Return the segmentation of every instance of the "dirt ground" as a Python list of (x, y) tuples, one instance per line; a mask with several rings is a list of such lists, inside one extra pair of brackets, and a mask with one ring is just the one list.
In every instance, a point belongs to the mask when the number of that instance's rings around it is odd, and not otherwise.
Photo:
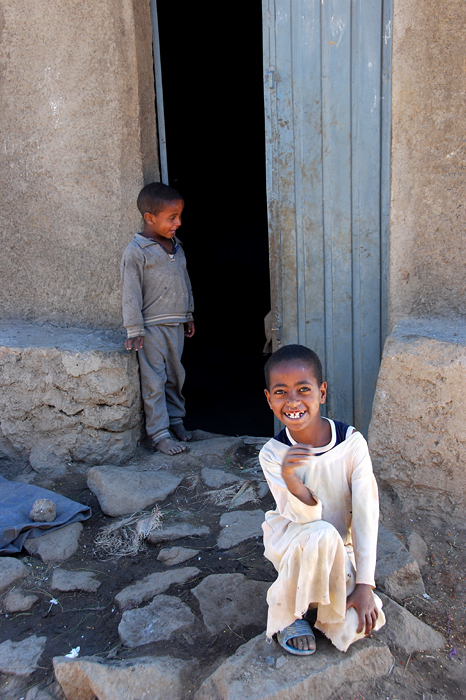
[[(164, 524), (181, 512), (195, 514), (196, 523), (210, 527), (210, 536), (185, 539), (159, 545), (146, 545), (137, 555), (119, 558), (107, 558), (95, 550), (95, 540), (101, 528), (113, 520), (103, 514), (96, 498), (87, 488), (85, 471), (76, 468), (67, 476), (51, 481), (38, 474), (33, 477), (34, 482), (91, 507), (93, 515), (84, 525), (77, 552), (61, 566), (68, 570), (97, 571), (101, 586), (95, 594), (79, 592), (59, 593), (51, 589), (51, 575), (58, 564), (44, 564), (35, 557), (19, 555), (22, 561), (30, 567), (32, 575), (22, 589), (40, 596), (38, 601), (28, 613), (0, 614), (0, 643), (8, 639), (19, 641), (32, 634), (45, 635), (48, 640), (41, 667), (25, 682), (0, 674), (0, 699), (21, 700), (29, 688), (53, 682), (52, 657), (64, 655), (80, 645), (80, 656), (97, 656), (103, 659), (123, 659), (152, 653), (199, 659), (202, 670), (194, 688), (222, 661), (246, 641), (263, 631), (253, 627), (212, 637), (204, 628), (194, 636), (182, 635), (170, 643), (164, 642), (130, 650), (121, 645), (117, 629), (122, 615), (113, 599), (122, 588), (152, 572), (166, 570), (166, 566), (156, 560), (160, 548), (178, 545), (200, 549), (199, 555), (183, 565), (199, 567), (202, 575), (182, 586), (173, 586), (165, 593), (178, 596), (199, 614), (197, 599), (190, 592), (204, 576), (214, 573), (241, 573), (254, 580), (274, 581), (274, 568), (263, 556), (261, 540), (250, 540), (230, 550), (220, 551), (215, 547), (219, 531), (218, 520), (227, 508), (206, 504), (201, 481), (193, 489), (194, 475), (187, 473), (175, 493), (160, 505)], [(331, 700), (463, 700), (466, 696), (466, 531), (447, 527), (440, 519), (434, 525), (413, 521), (394, 512), (382, 497), (384, 524), (402, 539), (414, 529), (428, 543), (430, 560), (421, 570), (429, 600), (417, 596), (404, 601), (405, 607), (420, 619), (442, 632), (449, 643), (441, 652), (407, 654), (394, 650), (394, 666), (388, 676), (371, 684), (347, 686), (336, 693)], [(243, 476), (257, 452), (252, 445), (232, 457), (228, 469)], [(8, 479), (27, 478), (31, 468), (6, 460), (0, 460), (0, 473)], [(260, 507), (265, 510), (273, 505), (269, 493), (256, 507), (246, 503), (242, 508)]]

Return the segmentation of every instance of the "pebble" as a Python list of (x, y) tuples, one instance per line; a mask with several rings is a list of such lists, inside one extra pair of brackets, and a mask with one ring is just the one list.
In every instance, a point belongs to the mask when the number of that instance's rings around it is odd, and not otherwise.
[(34, 503), (31, 509), (30, 514), (30, 519), (36, 522), (53, 522), (56, 518), (56, 506), (54, 502), (49, 499), (37, 499)]
[(280, 669), (283, 665), (287, 663), (288, 660), (287, 657), (283, 656), (278, 657), (275, 665), (277, 669)]

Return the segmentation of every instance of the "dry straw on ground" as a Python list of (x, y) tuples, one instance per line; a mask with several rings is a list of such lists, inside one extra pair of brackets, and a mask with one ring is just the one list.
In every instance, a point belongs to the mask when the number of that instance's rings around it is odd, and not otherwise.
[(161, 529), (163, 513), (160, 510), (157, 505), (153, 510), (134, 514), (110, 524), (102, 529), (96, 538), (94, 544), (94, 553), (99, 558), (118, 558), (126, 556), (133, 556), (139, 552), (144, 545), (144, 542), (152, 531)]
[(252, 479), (247, 479), (238, 490), (238, 484), (234, 484), (230, 486), (220, 489), (208, 491), (203, 494), (207, 503), (219, 506), (226, 506), (230, 509), (235, 506), (239, 505), (244, 502), (251, 502), (256, 504), (260, 501), (255, 490), (257, 487), (256, 480)]

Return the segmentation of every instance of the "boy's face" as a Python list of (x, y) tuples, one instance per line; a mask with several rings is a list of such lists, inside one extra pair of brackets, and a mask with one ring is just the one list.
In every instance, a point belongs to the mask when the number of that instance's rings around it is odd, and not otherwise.
[(177, 230), (181, 225), (181, 217), (185, 203), (181, 200), (176, 200), (167, 205), (162, 211), (157, 214), (152, 214), (148, 212), (144, 213), (145, 228), (145, 233), (150, 234), (151, 238), (172, 239), (175, 235)]
[(293, 433), (310, 427), (313, 422), (321, 420), (320, 411), (320, 405), (325, 403), (327, 387), (326, 381), (319, 386), (314, 374), (312, 367), (300, 361), (278, 363), (270, 372), (270, 388), (265, 393), (270, 407), (277, 418)]

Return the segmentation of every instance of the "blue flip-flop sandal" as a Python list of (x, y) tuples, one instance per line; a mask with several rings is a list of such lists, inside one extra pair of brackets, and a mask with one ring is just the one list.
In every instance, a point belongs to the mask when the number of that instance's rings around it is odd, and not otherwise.
[(303, 619), (297, 619), (290, 625), (280, 632), (277, 633), (277, 639), (280, 645), (289, 653), (297, 655), (312, 655), (317, 649), (309, 650), (300, 650), (286, 643), (291, 639), (303, 636), (311, 636), (315, 641), (315, 637), (311, 627), (307, 621)]

